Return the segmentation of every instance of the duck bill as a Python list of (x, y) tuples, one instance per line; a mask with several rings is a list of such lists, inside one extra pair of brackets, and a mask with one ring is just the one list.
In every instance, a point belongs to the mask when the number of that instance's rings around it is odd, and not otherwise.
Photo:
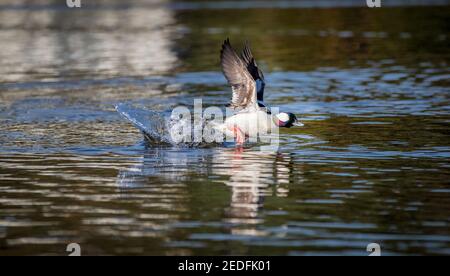
[(293, 126), (301, 127), (305, 125), (304, 124), (300, 122), (296, 121), (298, 122), (293, 123)]

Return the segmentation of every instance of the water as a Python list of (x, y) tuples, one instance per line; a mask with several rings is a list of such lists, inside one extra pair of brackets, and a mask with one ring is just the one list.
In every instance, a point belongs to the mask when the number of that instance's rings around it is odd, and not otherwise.
[[(335, 8), (333, 2), (323, 0), (318, 7), (311, 4), (258, 1), (249, 6), (223, 2), (216, 6), (190, 2), (150, 3), (142, 1), (91, 2), (79, 10), (67, 10), (57, 1), (39, 1), (34, 6), (11, 0), (0, 6), (0, 177), (0, 255), (66, 255), (66, 245), (75, 241), (81, 245), (82, 254), (221, 255), (305, 255), (338, 254), (367, 255), (366, 245), (373, 242), (380, 243), (383, 255), (450, 255), (450, 126), (449, 6), (408, 7), (390, 6), (374, 10), (366, 8), (357, 1), (347, 1), (345, 7)], [(249, 145), (241, 152), (228, 145), (203, 148), (147, 144), (139, 131), (116, 112), (115, 105), (124, 104), (164, 111), (180, 105), (192, 107), (194, 99), (202, 98), (204, 107), (227, 104), (231, 91), (220, 71), (218, 57), (221, 41), (228, 36), (236, 48), (246, 39), (250, 40), (256, 57), (266, 76), (266, 103), (296, 113), (305, 127), (282, 130), (279, 152), (271, 153)]]

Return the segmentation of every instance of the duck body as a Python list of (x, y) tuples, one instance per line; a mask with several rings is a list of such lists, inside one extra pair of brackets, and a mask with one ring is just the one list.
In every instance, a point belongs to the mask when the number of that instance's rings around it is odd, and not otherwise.
[(272, 115), (267, 113), (265, 110), (257, 108), (253, 110), (246, 110), (239, 112), (233, 116), (229, 117), (221, 124), (216, 127), (216, 129), (220, 130), (228, 137), (235, 137), (238, 144), (242, 144), (246, 139), (250, 137), (254, 138), (271, 133), (279, 127), (276, 123), (276, 119)]
[(271, 115), (264, 110), (254, 110), (256, 111), (245, 112), (241, 112), (234, 115), (226, 119), (225, 122), (228, 128), (235, 126), (239, 128), (242, 132), (248, 136), (252, 134), (260, 134), (267, 133), (278, 127), (275, 123)]
[(232, 89), (232, 98), (228, 106), (238, 112), (225, 120), (226, 121), (218, 128), (225, 132), (227, 136), (232, 135), (235, 137), (238, 145), (242, 145), (247, 137), (256, 137), (262, 134), (268, 134), (280, 127), (290, 127), (296, 125), (301, 126), (294, 114), (284, 112), (274, 115), (272, 114), (270, 109), (264, 103), (264, 94), (265, 82), (263, 73), (258, 67), (247, 42), (241, 54), (239, 56), (231, 45), (228, 38), (222, 45), (220, 55), (222, 71)]

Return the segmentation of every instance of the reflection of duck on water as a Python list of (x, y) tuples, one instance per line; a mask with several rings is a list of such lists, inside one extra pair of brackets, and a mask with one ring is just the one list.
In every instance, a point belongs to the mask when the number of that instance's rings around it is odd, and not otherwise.
[[(289, 189), (287, 185), (293, 173), (292, 162), (290, 155), (279, 153), (249, 152), (242, 154), (234, 154), (230, 152), (222, 152), (214, 157), (215, 161), (214, 164), (218, 164), (212, 170), (219, 175), (227, 175), (231, 177), (224, 183), (231, 188), (232, 195), (229, 208), (226, 211), (226, 216), (230, 222), (249, 224), (254, 224), (260, 221), (258, 212), (263, 206), (265, 196), (276, 196), (283, 197), (287, 196)], [(230, 166), (226, 168), (222, 166), (223, 162), (227, 162)]]
[(213, 149), (187, 149), (173, 148), (168, 146), (154, 147), (150, 148), (146, 148), (139, 162), (134, 166), (125, 169), (119, 172), (118, 179), (119, 188), (125, 189), (128, 188), (141, 187), (147, 185), (149, 177), (162, 178), (178, 183), (188, 180), (188, 175), (194, 166), (197, 173), (207, 173), (207, 165), (198, 167), (198, 163), (208, 163), (207, 159), (212, 153)]
[[(184, 214), (187, 210), (189, 201), (193, 196), (188, 186), (191, 181), (195, 181), (199, 174), (204, 175), (211, 179), (222, 182), (231, 189), (231, 197), (228, 205), (224, 210), (223, 221), (232, 225), (230, 230), (233, 235), (265, 235), (255, 227), (264, 219), (260, 212), (263, 207), (264, 200), (267, 196), (286, 197), (289, 192), (289, 184), (293, 178), (301, 177), (301, 168), (295, 165), (290, 154), (258, 151), (237, 152), (233, 149), (221, 148), (182, 149), (170, 147), (155, 148), (151, 147), (145, 151), (140, 163), (119, 173), (118, 184), (124, 197), (135, 193), (134, 189), (150, 188), (153, 196), (146, 202), (152, 206), (160, 206), (165, 210), (183, 209)], [(297, 179), (297, 183), (302, 181)]]
[(161, 178), (168, 182), (178, 183), (185, 187), (192, 173), (208, 175), (208, 177), (219, 176), (230, 177), (223, 183), (231, 188), (231, 201), (225, 213), (230, 220), (235, 220), (247, 223), (256, 222), (258, 215), (258, 211), (263, 205), (264, 197), (273, 195), (281, 197), (287, 196), (289, 190), (287, 186), (294, 173), (299, 174), (299, 168), (293, 169), (291, 156), (287, 154), (255, 151), (240, 153), (236, 153), (232, 150), (221, 148), (187, 149), (183, 150), (168, 147), (150, 148), (145, 151), (139, 163), (120, 172), (117, 183), (124, 195), (131, 189), (145, 187), (151, 184), (157, 184), (163, 181), (154, 181)]

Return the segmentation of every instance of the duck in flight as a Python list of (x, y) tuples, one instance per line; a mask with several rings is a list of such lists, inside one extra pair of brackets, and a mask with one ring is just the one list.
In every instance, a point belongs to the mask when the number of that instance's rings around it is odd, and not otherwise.
[(263, 101), (265, 84), (264, 76), (261, 70), (259, 69), (247, 42), (240, 56), (231, 46), (229, 39), (226, 39), (222, 45), (220, 56), (222, 70), (225, 77), (232, 88), (232, 99), (228, 106), (238, 112), (225, 120), (225, 122), (218, 127), (228, 135), (234, 136), (238, 145), (242, 145), (248, 136), (269, 133), (272, 129), (282, 127), (289, 128), (293, 126), (304, 126), (297, 119), (293, 113), (282, 112), (277, 114), (273, 114)]

